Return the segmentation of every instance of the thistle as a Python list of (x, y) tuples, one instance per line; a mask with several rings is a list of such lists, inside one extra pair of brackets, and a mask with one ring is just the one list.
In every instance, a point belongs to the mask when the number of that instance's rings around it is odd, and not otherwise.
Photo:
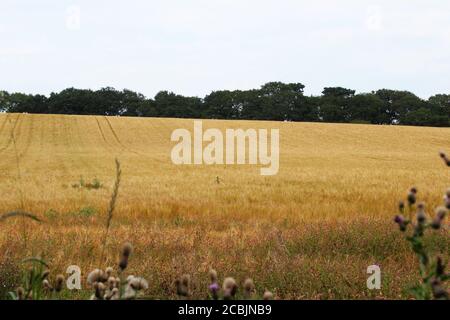
[(212, 268), (209, 272), (210, 282), (211, 282), (208, 288), (210, 295), (213, 300), (217, 300), (219, 299), (219, 295), (220, 287), (218, 283), (218, 281), (217, 272), (213, 269)]
[(125, 243), (123, 247), (122, 248), (121, 257), (119, 263), (119, 268), (122, 272), (126, 269), (128, 265), (128, 261), (130, 256), (132, 252), (132, 245), (129, 243)]
[[(398, 225), (401, 232), (408, 232), (408, 225), (412, 225), (412, 234), (406, 236), (406, 240), (411, 243), (411, 248), (418, 257), (419, 261), (419, 269), (422, 280), (421, 283), (414, 287), (411, 291), (418, 299), (448, 299), (449, 295), (445, 288), (445, 282), (450, 279), (450, 274), (445, 274), (445, 265), (440, 257), (434, 259), (430, 256), (429, 251), (426, 247), (423, 238), (427, 229), (440, 229), (447, 214), (447, 210), (450, 206), (450, 193), (448, 190), (444, 198), (444, 203), (445, 207), (437, 207), (435, 216), (430, 224), (427, 220), (427, 216), (425, 210), (425, 204), (422, 202), (417, 205), (416, 221), (413, 221), (412, 216), (408, 220), (403, 217), (404, 206), (399, 205), (399, 210), (401, 214), (396, 216), (394, 220)], [(409, 212), (411, 215), (411, 209), (417, 200), (417, 188), (411, 188), (407, 196), (407, 201), (409, 205)], [(441, 156), (450, 167), (449, 160), (445, 154), (441, 153)]]
[(57, 293), (61, 292), (63, 288), (65, 279), (63, 275), (62, 276), (61, 274), (56, 277), (55, 286), (54, 288)]
[(234, 278), (230, 277), (224, 279), (223, 286), (224, 298), (225, 300), (229, 300), (233, 298), (236, 294), (238, 289), (238, 287)]
[(263, 295), (263, 300), (271, 300), (273, 299), (273, 295), (272, 292), (266, 290)]
[(243, 285), (244, 290), (244, 294), (247, 299), (251, 299), (255, 291), (255, 286), (252, 279), (248, 278), (247, 278), (244, 283), (244, 287)]

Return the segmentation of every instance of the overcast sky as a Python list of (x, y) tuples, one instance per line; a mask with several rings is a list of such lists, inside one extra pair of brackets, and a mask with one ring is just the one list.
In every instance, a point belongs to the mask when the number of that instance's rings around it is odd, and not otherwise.
[(152, 98), (159, 90), (167, 90), (182, 94), (203, 96), (216, 89), (241, 89), (256, 88), (268, 81), (299, 82), (306, 84), (306, 94), (319, 94), (324, 86), (342, 86), (365, 92), (385, 87), (392, 89), (405, 89), (424, 97), (439, 93), (450, 93), (450, 1), (438, 0), (372, 0), (176, 0), (128, 1), (0, 0), (0, 90), (47, 94), (68, 87), (90, 88), (95, 89), (106, 86), (136, 90)]

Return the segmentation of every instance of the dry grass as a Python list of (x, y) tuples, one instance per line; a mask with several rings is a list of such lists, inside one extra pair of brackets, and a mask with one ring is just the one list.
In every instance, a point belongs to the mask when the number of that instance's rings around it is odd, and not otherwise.
[[(59, 273), (72, 264), (80, 265), (85, 275), (98, 264), (107, 210), (114, 183), (115, 157), (121, 161), (122, 180), (107, 244), (106, 257), (108, 264), (116, 264), (118, 249), (124, 241), (131, 241), (135, 248), (130, 270), (149, 279), (148, 295), (155, 298), (173, 298), (172, 281), (186, 272), (192, 275), (195, 297), (204, 298), (208, 281), (207, 274), (210, 267), (217, 269), (220, 277), (233, 276), (242, 283), (248, 275), (253, 278), (259, 293), (268, 288), (281, 298), (406, 298), (404, 290), (418, 279), (415, 259), (392, 222), (398, 201), (410, 186), (416, 185), (430, 208), (440, 204), (442, 194), (450, 184), (450, 177), (436, 154), (441, 150), (450, 150), (450, 129), (301, 123), (204, 121), (204, 128), (280, 128), (280, 172), (274, 177), (261, 177), (256, 167), (248, 166), (174, 166), (170, 159), (170, 133), (177, 128), (192, 128), (192, 120), (12, 114), (2, 114), (0, 118), (0, 214), (19, 209), (36, 214), (46, 222), (37, 224), (16, 219), (0, 223), (0, 261), (42, 255)], [(383, 275), (383, 291), (366, 290), (366, 267), (372, 264), (381, 264)], [(450, 239), (444, 232), (428, 240), (437, 250), (449, 255)], [(105, 187), (94, 190), (72, 187), (82, 177), (87, 180), (98, 179)], [(28, 246), (22, 245), (23, 223), (28, 226)], [(86, 208), (94, 208), (94, 214), (76, 214)], [(85, 297), (84, 293), (70, 292), (69, 297)], [(20, 164), (20, 184), (17, 180), (17, 158)]]

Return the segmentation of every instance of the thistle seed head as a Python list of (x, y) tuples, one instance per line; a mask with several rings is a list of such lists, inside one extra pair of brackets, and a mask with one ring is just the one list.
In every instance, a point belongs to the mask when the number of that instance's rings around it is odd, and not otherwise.
[(181, 284), (186, 287), (189, 288), (190, 286), (190, 275), (188, 274), (184, 274), (181, 278)]
[(95, 298), (99, 300), (102, 300), (104, 296), (105, 290), (105, 286), (104, 284), (100, 282), (95, 282), (97, 283), (94, 283), (95, 294)]
[(128, 243), (125, 243), (122, 248), (122, 256), (130, 257), (129, 256), (131, 255), (133, 248), (131, 244), (131, 243), (126, 242)]
[(62, 291), (64, 284), (65, 279), (63, 275), (59, 274), (56, 278), (55, 285), (55, 291), (58, 292)]
[(212, 269), (210, 269), (209, 272), (209, 276), (211, 283), (213, 283), (217, 282), (218, 278), (216, 270)]
[(189, 296), (189, 288), (183, 285), (181, 280), (180, 279), (176, 279), (174, 282), (174, 284), (176, 288), (176, 292), (178, 296), (182, 296), (185, 297)]
[(102, 282), (104, 277), (103, 271), (99, 269), (95, 269), (88, 275), (87, 279), (87, 283), (90, 285), (94, 285), (95, 283)]
[(122, 255), (119, 262), (119, 268), (122, 272), (127, 268), (128, 264), (128, 257), (123, 255)]
[(431, 284), (432, 288), (433, 295), (435, 299), (441, 299), (445, 300), (449, 299), (450, 296), (448, 292), (442, 286), (441, 281), (437, 280), (439, 279), (434, 279)]
[(53, 290), (53, 289), (50, 283), (47, 279), (44, 279), (42, 283), (42, 284), (44, 291), (49, 292)]
[(271, 300), (273, 299), (273, 295), (272, 292), (266, 290), (263, 295), (263, 300)]
[(113, 288), (111, 293), (111, 297), (110, 300), (119, 300), (120, 298), (120, 293), (118, 288)]
[(113, 277), (109, 277), (107, 283), (107, 288), (108, 286), (109, 290), (113, 290), (111, 289), (115, 288), (116, 283), (116, 279)]
[(25, 291), (23, 287), (18, 287), (16, 290), (16, 292), (18, 300), (24, 300), (25, 296)]
[(129, 243), (125, 243), (122, 248), (121, 253), (121, 257), (119, 263), (119, 268), (122, 272), (126, 269), (128, 265), (128, 261), (133, 249), (131, 244)]
[(113, 271), (114, 271), (112, 267), (107, 267), (105, 271), (106, 276), (109, 280), (109, 277), (111, 277), (113, 273)]
[(134, 277), (130, 282), (129, 284), (133, 290), (137, 291), (144, 290), (148, 289), (148, 283), (144, 278), (138, 277)]
[(244, 283), (244, 292), (246, 297), (248, 298), (252, 296), (255, 290), (255, 286), (253, 280), (249, 278), (247, 278)]
[(235, 295), (237, 291), (238, 287), (235, 280), (231, 277), (228, 277), (224, 279), (223, 285), (223, 289), (224, 293), (229, 293), (231, 297), (235, 296)]

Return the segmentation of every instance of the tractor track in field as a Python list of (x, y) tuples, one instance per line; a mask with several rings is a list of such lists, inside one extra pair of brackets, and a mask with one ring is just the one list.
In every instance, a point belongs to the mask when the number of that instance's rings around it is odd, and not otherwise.
[(128, 151), (135, 154), (141, 155), (141, 154), (125, 146), (121, 141), (115, 131), (113, 127), (112, 126), (111, 122), (109, 120), (105, 115), (104, 118), (106, 121), (117, 143), (121, 146), (123, 150)]
[(69, 174), (68, 175), (69, 170), (67, 164), (64, 162), (57, 149), (58, 145), (57, 141), (58, 142), (61, 138), (61, 135), (58, 135), (57, 129), (59, 125), (58, 118), (53, 116), (51, 126), (51, 132), (52, 142), (51, 140), (54, 149), (52, 153), (49, 153), (49, 157), (51, 155), (52, 158), (56, 158), (54, 162), (58, 164), (58, 171), (59, 169), (59, 165), (61, 168), (62, 176), (68, 176)]
[(73, 128), (80, 142), (78, 145), (78, 151), (79, 151), (81, 155), (80, 160), (84, 165), (85, 167), (89, 168), (89, 170), (93, 168), (92, 162), (84, 159), (83, 155), (82, 157), (83, 151), (84, 148), (85, 150), (86, 145), (85, 141), (82, 136), (79, 122), (79, 118), (78, 117), (74, 119), (74, 128)]
[(9, 115), (11, 114), (7, 113), (6, 112), (5, 119), (5, 120), (2, 124), (0, 128), (0, 134), (2, 133), (6, 125), (7, 122), (8, 124)]
[(95, 117), (96, 122), (100, 133), (104, 142), (105, 142), (105, 148), (114, 153), (116, 151), (116, 147), (114, 147), (106, 138), (103, 129), (101, 127), (100, 123), (98, 119), (98, 117)]
[(35, 123), (35, 117), (31, 116), (31, 117), (26, 116), (28, 117), (25, 118), (30, 119), (30, 124), (25, 126), (27, 131), (26, 141), (25, 142), (25, 147), (21, 151), (20, 153), (18, 149), (18, 159), (20, 160), (27, 152), (30, 146), (32, 141)]
[[(10, 132), (9, 137), (9, 138), (7, 141), (6, 145), (1, 148), (0, 149), (0, 154), (7, 150), (12, 143), (13, 141), (13, 136), (18, 123), (20, 122), (21, 114), (19, 114), (16, 119), (14, 123), (13, 127)], [(14, 139), (16, 139), (16, 136), (14, 136)], [(20, 125), (19, 128), (20, 130)]]

